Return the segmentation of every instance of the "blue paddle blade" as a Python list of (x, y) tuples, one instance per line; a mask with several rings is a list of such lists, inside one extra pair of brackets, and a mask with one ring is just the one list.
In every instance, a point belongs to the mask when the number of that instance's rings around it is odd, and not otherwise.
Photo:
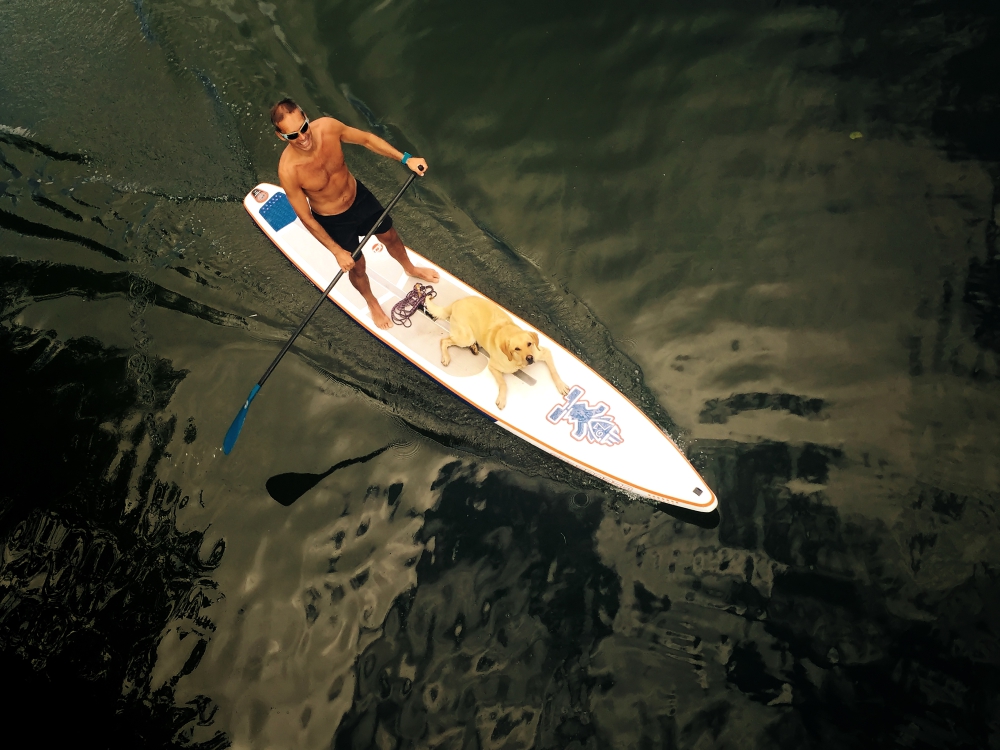
[(234, 447), (242, 429), (250, 405), (260, 388), (260, 384), (256, 384), (252, 389), (244, 405), (234, 420), (226, 434), (223, 446), (224, 454), (229, 455)]

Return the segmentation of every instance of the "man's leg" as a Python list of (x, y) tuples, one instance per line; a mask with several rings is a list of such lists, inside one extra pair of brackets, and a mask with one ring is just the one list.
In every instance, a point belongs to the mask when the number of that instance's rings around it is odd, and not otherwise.
[(376, 235), (387, 249), (390, 255), (402, 265), (404, 272), (409, 275), (431, 283), (439, 282), (439, 275), (437, 271), (431, 268), (414, 266), (409, 259), (404, 246), (395, 228), (393, 227), (386, 232)]
[(363, 253), (357, 260), (348, 275), (352, 284), (362, 295), (368, 305), (374, 321), (377, 327), (384, 330), (392, 327), (392, 322), (390, 318), (381, 307), (372, 292), (370, 282), (366, 272), (366, 263)]

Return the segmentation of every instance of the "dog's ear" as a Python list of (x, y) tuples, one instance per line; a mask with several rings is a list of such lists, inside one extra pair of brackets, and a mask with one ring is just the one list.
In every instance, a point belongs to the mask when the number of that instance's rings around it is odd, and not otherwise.
[(529, 332), (529, 335), (535, 345), (536, 349), (540, 347), (539, 338), (537, 334), (533, 332)]
[(511, 351), (509, 338), (505, 338), (499, 345), (500, 351), (504, 354), (508, 361), (512, 361)]

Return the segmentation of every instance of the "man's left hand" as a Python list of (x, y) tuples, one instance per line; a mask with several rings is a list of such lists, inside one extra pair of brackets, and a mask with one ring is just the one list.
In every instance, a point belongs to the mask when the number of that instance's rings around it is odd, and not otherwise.
[(406, 166), (419, 175), (422, 176), (427, 173), (427, 162), (422, 158), (412, 156), (406, 161)]

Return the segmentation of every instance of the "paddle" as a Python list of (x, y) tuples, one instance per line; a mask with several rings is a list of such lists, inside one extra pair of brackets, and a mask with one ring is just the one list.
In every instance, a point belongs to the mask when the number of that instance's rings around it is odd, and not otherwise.
[[(241, 432), (250, 405), (262, 386), (296, 339), (344, 274), (344, 270), (340, 270), (333, 279), (307, 315), (302, 321), (264, 373), (251, 390), (249, 396), (228, 430), (224, 440), (223, 449), (226, 456), (231, 452)], [(360, 243), (352, 255), (355, 260), (359, 257), (364, 246), (384, 219), (399, 200), (418, 174), (413, 172)]]
[(270, 496), (279, 503), (285, 506), (290, 505), (328, 476), (338, 470), (354, 464), (367, 462), (384, 452), (395, 444), (391, 443), (366, 455), (341, 461), (330, 467), (326, 472), (319, 474), (289, 472), (270, 477), (266, 482), (265, 486)]

